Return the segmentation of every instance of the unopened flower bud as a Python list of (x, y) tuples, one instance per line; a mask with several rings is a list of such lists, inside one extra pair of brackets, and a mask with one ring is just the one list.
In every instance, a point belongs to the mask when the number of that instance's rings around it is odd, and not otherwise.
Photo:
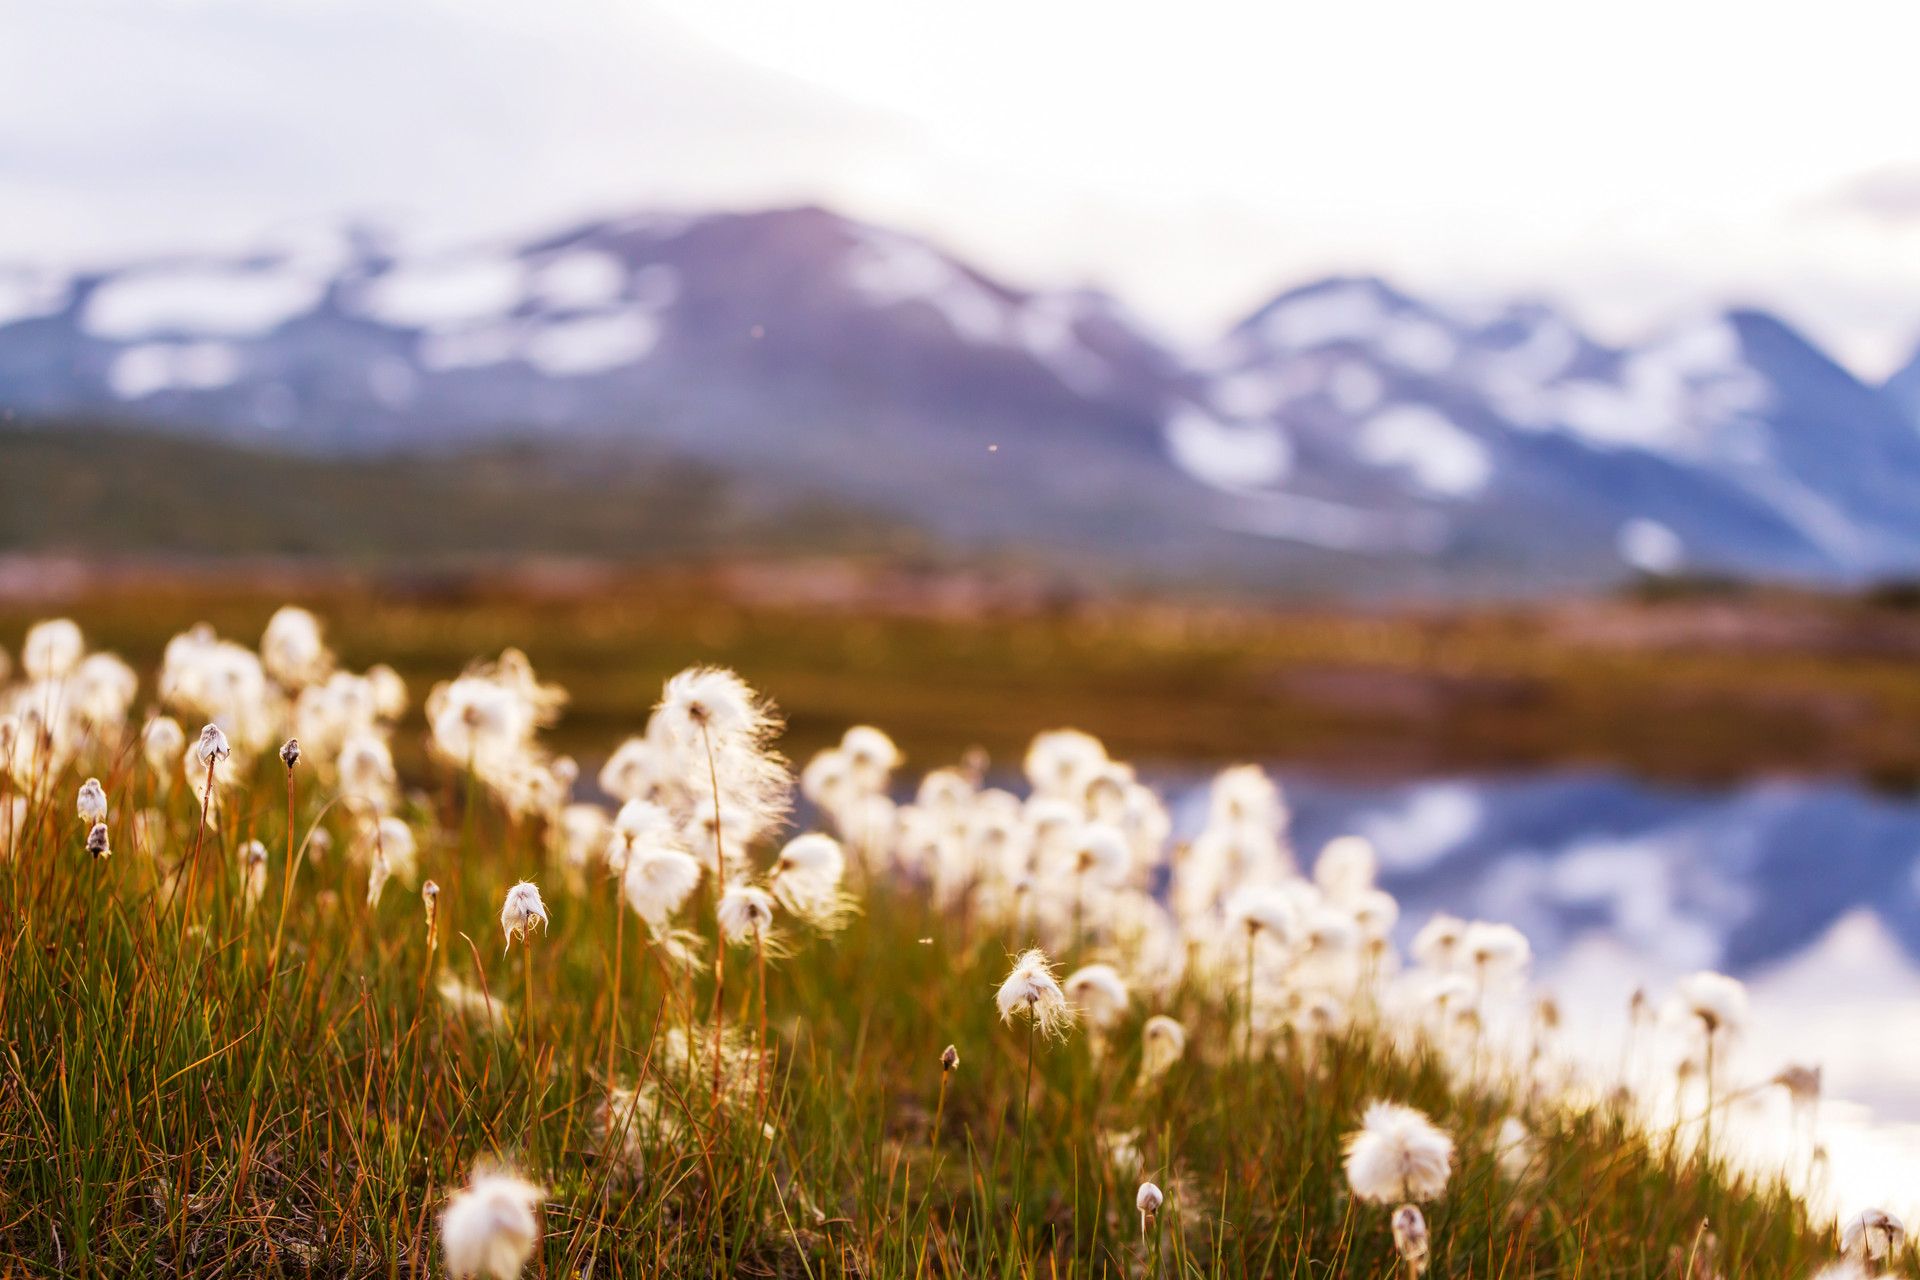
[(957, 1069), (959, 1062), (959, 1056), (955, 1045), (950, 1044), (946, 1047), (941, 1056), (941, 1066), (944, 1073)]
[(297, 738), (289, 738), (283, 745), (279, 754), (286, 768), (291, 771), (301, 756), (301, 748)]
[(422, 896), (425, 910), (427, 929), (427, 946), (430, 954), (437, 950), (437, 906), (440, 889), (436, 882), (428, 880), (422, 885)]

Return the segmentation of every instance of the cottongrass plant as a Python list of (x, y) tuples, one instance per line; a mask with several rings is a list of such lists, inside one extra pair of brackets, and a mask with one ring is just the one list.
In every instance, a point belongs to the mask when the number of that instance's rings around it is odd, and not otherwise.
[[(1029, 782), (1000, 786), (976, 758), (896, 782), (900, 754), (879, 731), (848, 734), (814, 778), (837, 797), (831, 835), (783, 828), (789, 774), (773, 753), (773, 708), (735, 675), (701, 668), (672, 680), (651, 722), (616, 748), (599, 777), (621, 812), (572, 795), (579, 774), (542, 739), (563, 697), (512, 650), (428, 699), (429, 773), (413, 777), (404, 683), (382, 668), (342, 671), (314, 620), (292, 617), (254, 652), (200, 627), (175, 638), (159, 680), (134, 691), (74, 627), (37, 631), (23, 678), (0, 689), (0, 895), (15, 929), (0, 933), (0, 1043), (22, 1046), (0, 1071), (0, 1200), (35, 1211), (0, 1217), (0, 1257), (22, 1274), (620, 1275), (959, 1276), (1192, 1274), (1365, 1276), (1412, 1265), (1407, 1234), (1352, 1229), (1362, 1184), (1429, 1224), (1428, 1275), (1623, 1273), (1669, 1255), (1702, 1259), (1700, 1221), (1712, 1219), (1718, 1275), (1801, 1277), (1833, 1253), (1834, 1231), (1779, 1187), (1641, 1128), (1640, 1107), (1607, 1104), (1610, 1077), (1542, 1089), (1535, 1078), (1566, 1066), (1549, 1038), (1510, 1051), (1497, 1032), (1534, 1006), (1522, 966), (1477, 953), (1470, 920), (1427, 927), (1405, 972), (1364, 845), (1333, 844), (1299, 874), (1283, 793), (1257, 768), (1223, 771), (1188, 857), (1175, 857), (1164, 804), (1088, 734), (1048, 734), (1029, 755)], [(112, 860), (76, 857), (77, 794), (91, 777), (111, 804)], [(1347, 1188), (1341, 1134), (1361, 1115), (1383, 1148)], [(1417, 1111), (1451, 1148), (1437, 1176), (1423, 1130), (1366, 1113), (1380, 1097)], [(695, 960), (744, 947), (765, 958), (750, 988)], [(610, 964), (631, 910), (641, 917), (652, 965)], [(1250, 983), (1241, 900), (1265, 903)], [(367, 892), (379, 864), (422, 896)], [(1147, 1173), (1161, 1202), (1133, 1232)], [(1024, 1051), (993, 1023), (1027, 1021)], [(507, 952), (483, 944), (497, 916)], [(512, 1151), (513, 1171), (474, 1165)]]

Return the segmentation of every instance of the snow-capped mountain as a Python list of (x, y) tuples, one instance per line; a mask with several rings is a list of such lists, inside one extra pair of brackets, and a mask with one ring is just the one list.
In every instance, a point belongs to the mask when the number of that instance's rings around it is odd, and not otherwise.
[(722, 466), (768, 484), (893, 512), (958, 545), (1013, 545), (1126, 567), (1322, 587), (1536, 588), (1605, 582), (1638, 567), (1849, 581), (1920, 570), (1920, 437), (1892, 391), (1864, 387), (1777, 320), (1751, 311), (1700, 317), (1630, 351), (1606, 349), (1540, 304), (1472, 318), (1423, 304), (1372, 280), (1331, 280), (1282, 295), (1201, 352), (1172, 350), (1102, 294), (1010, 289), (916, 238), (811, 209), (597, 222), (533, 243), (413, 256), (350, 232), (246, 257), (150, 262), (68, 279), (32, 272), (0, 273), (0, 404), (23, 418), (110, 417), (312, 452), (446, 448), (507, 434), (607, 441)]

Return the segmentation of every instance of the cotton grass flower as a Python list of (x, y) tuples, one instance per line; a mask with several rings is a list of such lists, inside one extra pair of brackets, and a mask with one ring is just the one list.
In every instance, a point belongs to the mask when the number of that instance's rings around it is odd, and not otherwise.
[(195, 756), (202, 766), (211, 766), (232, 757), (232, 748), (224, 731), (215, 723), (207, 723), (202, 729), (195, 748)]
[(79, 663), (85, 650), (84, 637), (78, 625), (69, 619), (56, 619), (38, 623), (29, 630), (21, 650), (21, 663), (24, 674), (32, 681), (54, 681), (65, 679)]
[(512, 942), (517, 938), (525, 945), (530, 945), (531, 932), (536, 924), (544, 930), (548, 925), (548, 915), (537, 886), (531, 881), (522, 881), (513, 886), (506, 895), (500, 918), (506, 941), (506, 951), (510, 953)]
[(1016, 1014), (1025, 1014), (1040, 1035), (1064, 1037), (1072, 1023), (1072, 1010), (1044, 952), (1036, 947), (1021, 954), (996, 993), (996, 1004), (1004, 1022), (1011, 1024)]
[(1445, 971), (1453, 968), (1459, 959), (1461, 946), (1467, 927), (1466, 921), (1445, 913), (1436, 913), (1416, 933), (1412, 941), (1412, 953), (1419, 964), (1436, 971)]
[(1392, 1214), (1391, 1225), (1396, 1252), (1405, 1264), (1411, 1277), (1418, 1278), (1427, 1268), (1430, 1255), (1430, 1241), (1428, 1228), (1424, 1216), (1418, 1207), (1412, 1204), (1404, 1204)]
[(242, 866), (242, 900), (244, 911), (251, 913), (266, 893), (269, 855), (266, 847), (260, 840), (250, 840), (241, 848), (240, 859)]
[(324, 681), (331, 672), (333, 657), (323, 642), (319, 621), (309, 612), (295, 606), (284, 606), (271, 617), (262, 637), (260, 652), (262, 665), (268, 675), (285, 688), (297, 690)]
[(1677, 1010), (1682, 1016), (1697, 1020), (1710, 1039), (1721, 1034), (1737, 1034), (1745, 1024), (1748, 1012), (1748, 1001), (1744, 985), (1729, 976), (1702, 970), (1682, 979), (1676, 989)]
[(90, 856), (95, 859), (103, 859), (111, 856), (108, 828), (104, 822), (98, 822), (93, 825), (84, 844)]
[(670, 933), (672, 917), (677, 914), (697, 887), (703, 872), (699, 862), (676, 844), (662, 843), (643, 845), (627, 858), (622, 885), (628, 903), (647, 925), (656, 941), (664, 941)]
[(482, 987), (474, 987), (464, 982), (449, 970), (443, 970), (435, 982), (436, 990), (443, 1002), (459, 1017), (505, 1035), (511, 1035), (512, 1023), (505, 1007)]
[(1126, 1014), (1130, 1004), (1130, 995), (1126, 982), (1112, 965), (1104, 963), (1085, 965), (1070, 975), (1062, 985), (1066, 998), (1073, 1003), (1091, 1026), (1098, 1030), (1105, 1030)]
[(1136, 1207), (1141, 1217), (1142, 1236), (1147, 1233), (1152, 1218), (1159, 1212), (1165, 1201), (1165, 1195), (1158, 1186), (1150, 1181), (1141, 1183), (1136, 1195)]
[(1373, 889), (1378, 860), (1370, 842), (1360, 836), (1342, 836), (1328, 842), (1316, 860), (1313, 870), (1314, 881), (1332, 902), (1350, 904), (1362, 894)]
[(1147, 1019), (1142, 1029), (1141, 1083), (1149, 1083), (1159, 1080), (1184, 1056), (1187, 1038), (1185, 1028), (1176, 1020), (1165, 1015), (1155, 1015)]
[(531, 1256), (540, 1236), (535, 1210), (546, 1198), (545, 1190), (504, 1169), (476, 1167), (467, 1187), (454, 1195), (441, 1219), (443, 1247), (449, 1273), (454, 1277), (488, 1277), (492, 1280), (515, 1280)]
[(438, 931), (438, 905), (440, 889), (436, 882), (430, 879), (422, 885), (421, 891), (426, 922), (426, 947), (430, 957), (437, 949)]
[(175, 769), (186, 747), (185, 735), (179, 723), (171, 717), (161, 716), (148, 721), (143, 729), (141, 740), (142, 753), (150, 769), (164, 790), (171, 785)]
[(852, 904), (841, 889), (846, 867), (845, 855), (839, 843), (826, 834), (810, 833), (796, 838), (783, 848), (769, 878), (769, 886), (782, 907), (822, 932), (831, 932), (843, 924)]
[(1452, 1139), (1415, 1108), (1377, 1101), (1367, 1106), (1360, 1129), (1348, 1135), (1345, 1141), (1345, 1171), (1354, 1193), (1363, 1200), (1383, 1204), (1404, 1200), (1421, 1201), (1435, 1199), (1444, 1192), (1450, 1175), (1454, 1146)]
[(1897, 1257), (1904, 1241), (1904, 1226), (1900, 1219), (1882, 1209), (1870, 1208), (1848, 1220), (1842, 1230), (1840, 1243), (1842, 1256), (1862, 1263), (1881, 1261)]
[(108, 814), (108, 804), (104, 788), (98, 779), (89, 777), (79, 790), (77, 797), (77, 815), (88, 826), (106, 821)]
[(1503, 1177), (1518, 1184), (1527, 1181), (1539, 1172), (1540, 1151), (1537, 1143), (1525, 1124), (1517, 1116), (1507, 1116), (1502, 1123), (1495, 1142), (1496, 1163)]
[(716, 909), (717, 921), (722, 934), (728, 943), (738, 946), (751, 944), (764, 945), (769, 941), (774, 917), (775, 901), (771, 894), (756, 886), (733, 884), (726, 889)]

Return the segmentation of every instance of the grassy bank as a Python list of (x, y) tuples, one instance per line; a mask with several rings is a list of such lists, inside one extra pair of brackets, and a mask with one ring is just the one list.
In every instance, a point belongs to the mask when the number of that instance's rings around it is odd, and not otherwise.
[[(922, 868), (855, 876), (859, 910), (838, 935), (783, 922), (781, 942), (719, 950), (710, 878), (679, 919), (680, 935), (649, 934), (620, 904), (604, 863), (567, 864), (540, 818), (513, 819), (456, 768), (430, 767), (394, 805), (419, 861), (368, 901), (368, 827), (304, 762), (287, 774), (269, 752), (215, 791), (214, 824), (198, 821), (200, 774), (154, 766), (128, 738), (117, 750), (83, 742), (71, 768), (11, 781), (19, 834), (0, 878), (9, 924), (0, 943), (0, 1251), (28, 1270), (69, 1275), (444, 1275), (436, 1219), (477, 1161), (505, 1160), (546, 1189), (533, 1274), (859, 1277), (1136, 1275), (1374, 1277), (1396, 1267), (1387, 1211), (1348, 1194), (1340, 1148), (1369, 1100), (1388, 1098), (1423, 1108), (1458, 1144), (1450, 1182), (1428, 1206), (1434, 1277), (1801, 1275), (1832, 1246), (1795, 1200), (1643, 1135), (1612, 1105), (1514, 1089), (1470, 1041), (1468, 1058), (1382, 1011), (1373, 978), (1351, 979), (1330, 1014), (1290, 966), (1276, 991), (1290, 1011), (1254, 1024), (1235, 970), (1149, 959), (1095, 915), (1030, 928), (977, 893), (936, 907)], [(1111, 960), (1130, 976), (1131, 995), (1104, 1030), (1084, 1019), (1059, 1043), (998, 1017), (993, 997), (1014, 953), (1040, 939), (1064, 966)], [(502, 954), (501, 901), (521, 879), (544, 887), (551, 927)], [(1142, 1073), (1142, 1029), (1148, 1015), (1174, 1016), (1186, 1029), (1186, 1052), (1158, 1079)], [(113, 855), (90, 858), (74, 798), (88, 771), (105, 784)], [(1510, 1116), (1531, 1129), (1541, 1153), (1523, 1174), (1500, 1171), (1497, 1133)], [(1143, 1178), (1168, 1193), (1149, 1235), (1133, 1204)], [(437, 882), (436, 950), (413, 878)], [(775, 843), (761, 843), (739, 876), (764, 877)], [(951, 1043), (960, 1065), (943, 1079), (940, 1051)]]

